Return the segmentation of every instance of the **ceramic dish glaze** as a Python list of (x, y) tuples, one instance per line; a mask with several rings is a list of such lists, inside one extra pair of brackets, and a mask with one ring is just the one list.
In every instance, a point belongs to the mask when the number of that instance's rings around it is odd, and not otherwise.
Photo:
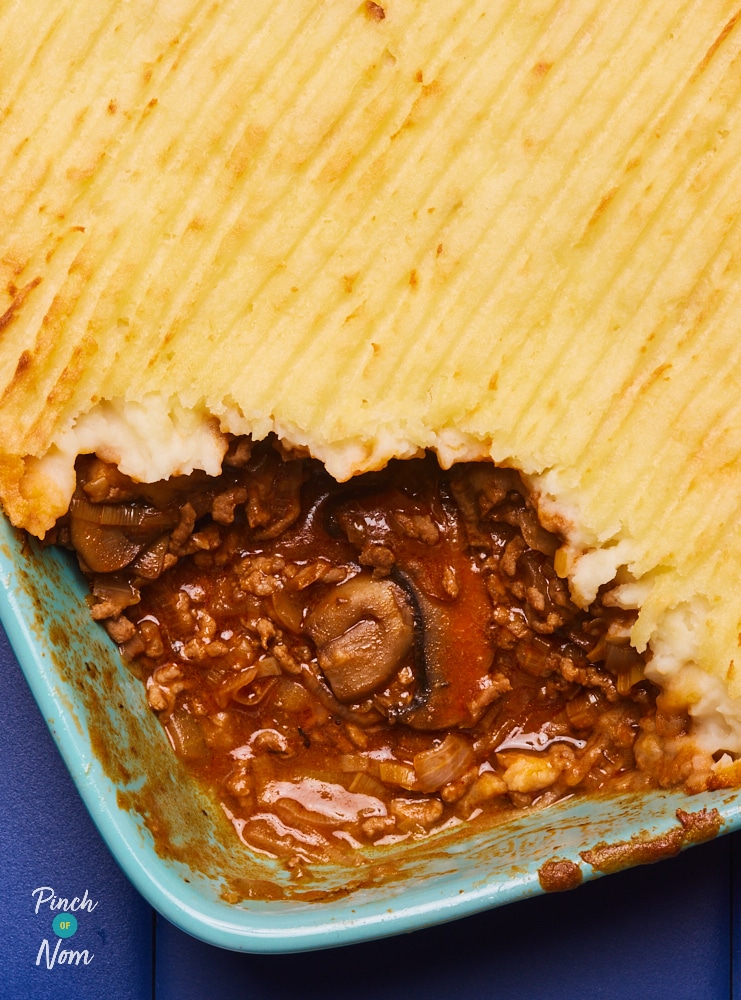
[(631, 865), (670, 856), (688, 845), (740, 826), (738, 795), (724, 791), (689, 797), (673, 792), (568, 801), (491, 830), (466, 824), (431, 838), (365, 853), (355, 868), (322, 868), (311, 882), (295, 883), (278, 863), (243, 850), (224, 814), (180, 768), (153, 713), (147, 707), (142, 683), (129, 672), (103, 630), (90, 619), (85, 602), (86, 587), (66, 553), (42, 548), (0, 519), (0, 616), (31, 689), (90, 814), (117, 861), (140, 892), (163, 916), (185, 931), (213, 945), (250, 952), (288, 952), (331, 947), (419, 929), (542, 892), (575, 887), (579, 882)]

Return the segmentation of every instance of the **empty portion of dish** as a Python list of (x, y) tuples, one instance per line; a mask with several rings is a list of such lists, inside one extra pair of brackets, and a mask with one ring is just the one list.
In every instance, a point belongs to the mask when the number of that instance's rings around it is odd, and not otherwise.
[(174, 751), (209, 786), (247, 847), (279, 856), (299, 872), (303, 863), (336, 860), (352, 848), (424, 835), (464, 821), (496, 822), (573, 794), (677, 786), (696, 792), (734, 780), (731, 771), (694, 743), (690, 718), (667, 702), (645, 675), (646, 659), (629, 644), (635, 614), (616, 605), (608, 585), (586, 611), (575, 606), (553, 564), (560, 540), (541, 526), (521, 476), (488, 463), (465, 463), (443, 472), (433, 457), (391, 463), (387, 469), (338, 485), (315, 460), (290, 455), (273, 443), (232, 442), (219, 478), (197, 473), (158, 484), (139, 485), (99, 458), (79, 459), (77, 485), (69, 513), (56, 527), (56, 539), (74, 548), (91, 585), (91, 607), (146, 685), (149, 704), (162, 720)]

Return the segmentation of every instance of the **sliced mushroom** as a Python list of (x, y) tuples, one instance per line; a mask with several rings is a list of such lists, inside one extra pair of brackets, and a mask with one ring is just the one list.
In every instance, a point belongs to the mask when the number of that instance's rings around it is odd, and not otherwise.
[(389, 579), (374, 579), (370, 574), (362, 573), (331, 590), (306, 616), (305, 629), (316, 644), (318, 662), (336, 698), (345, 703), (357, 700), (375, 691), (391, 678), (412, 648), (414, 633), (412, 611), (403, 590)]
[(95, 573), (117, 572), (127, 566), (152, 542), (166, 529), (176, 524), (176, 516), (170, 511), (162, 511), (144, 504), (129, 503), (125, 504), (93, 503), (77, 494), (71, 501), (69, 515), (70, 539), (78, 555), (90, 570)]
[(143, 542), (130, 539), (122, 528), (98, 524), (76, 517), (70, 517), (70, 539), (79, 556), (93, 573), (104, 573), (113, 572), (124, 568), (135, 558), (143, 547)]
[(472, 726), (480, 714), (477, 707), (481, 681), (487, 677), (495, 655), (489, 635), (491, 606), (482, 581), (461, 558), (458, 567), (459, 596), (453, 601), (442, 601), (428, 595), (418, 586), (412, 576), (404, 576), (405, 583), (413, 595), (418, 609), (415, 659), (418, 669), (419, 687), (411, 704), (392, 713), (395, 719), (417, 730), (429, 731)]
[[(472, 726), (482, 712), (481, 687), (493, 662), (494, 652), (490, 636), (493, 609), (484, 583), (469, 555), (460, 510), (440, 489), (441, 497), (415, 495), (397, 488), (352, 499), (337, 510), (335, 517), (350, 542), (362, 551), (369, 543), (384, 544), (394, 555), (394, 566), (388, 579), (404, 590), (414, 614), (414, 662), (417, 687), (411, 703), (389, 710), (389, 717), (418, 730), (428, 731)], [(397, 528), (400, 512), (407, 519), (428, 514), (439, 529), (434, 545)]]

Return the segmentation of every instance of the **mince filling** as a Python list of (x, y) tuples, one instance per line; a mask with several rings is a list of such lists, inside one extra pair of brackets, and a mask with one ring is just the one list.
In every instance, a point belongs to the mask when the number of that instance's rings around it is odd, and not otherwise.
[(135, 483), (98, 457), (78, 459), (78, 484), (69, 512), (56, 529), (56, 540), (74, 548), (91, 587), (91, 608), (145, 684), (150, 707), (159, 714), (175, 753), (210, 788), (246, 845), (296, 864), (336, 859), (360, 846), (387, 844), (464, 821), (492, 823), (573, 794), (683, 785), (695, 792), (712, 782), (712, 759), (692, 743), (687, 717), (663, 709), (661, 693), (644, 677), (644, 659), (628, 643), (634, 614), (613, 605), (606, 589), (586, 612), (575, 606), (552, 564), (560, 540), (541, 527), (519, 474), (487, 463), (462, 464), (444, 472), (432, 457), (393, 462), (384, 470), (338, 485), (315, 460), (285, 454), (277, 443), (234, 439), (219, 478), (199, 473), (151, 485)]

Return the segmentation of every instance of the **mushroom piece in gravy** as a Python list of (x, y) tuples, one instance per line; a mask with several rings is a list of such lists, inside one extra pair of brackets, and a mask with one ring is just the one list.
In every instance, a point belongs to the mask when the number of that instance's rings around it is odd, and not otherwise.
[(366, 571), (337, 586), (323, 597), (306, 617), (305, 630), (315, 643), (318, 662), (335, 696), (342, 702), (351, 702), (374, 692), (398, 670), (412, 647), (414, 639), (414, 620), (412, 610), (402, 588), (387, 579), (376, 579)]

